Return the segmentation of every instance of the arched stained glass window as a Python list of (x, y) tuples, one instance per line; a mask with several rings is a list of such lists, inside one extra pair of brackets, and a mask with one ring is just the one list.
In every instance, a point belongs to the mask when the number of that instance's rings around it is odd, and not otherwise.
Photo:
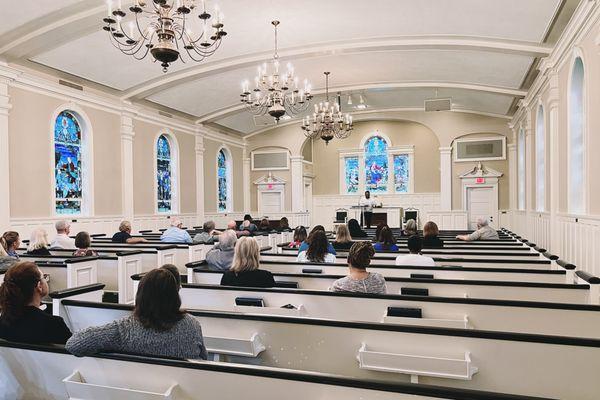
[(577, 57), (573, 65), (570, 85), (568, 115), (569, 131), (568, 143), (569, 145), (569, 168), (568, 191), (569, 195), (568, 208), (570, 213), (579, 214), (585, 213), (585, 138), (584, 133), (585, 109), (584, 66), (581, 58)]
[(387, 151), (388, 145), (385, 139), (379, 136), (372, 136), (365, 144), (365, 190), (368, 190), (373, 193), (383, 193), (388, 191), (388, 153)]
[(395, 193), (409, 193), (409, 156), (406, 154), (402, 154), (400, 155), (394, 155), (393, 161), (394, 165), (394, 177)]
[(525, 210), (526, 205), (525, 192), (526, 194), (525, 169), (525, 134), (523, 128), (521, 128), (518, 135), (518, 200), (518, 210)]
[(82, 134), (81, 127), (76, 117), (70, 111), (63, 111), (57, 116), (54, 127), (54, 150), (55, 156), (54, 160), (55, 192), (55, 210), (57, 214), (78, 214), (82, 212), (83, 203)]
[(346, 193), (358, 193), (359, 189), (359, 156), (353, 156), (351, 157), (345, 157), (344, 161), (345, 163), (345, 177)]
[(221, 212), (230, 210), (231, 196), (231, 171), (229, 159), (224, 149), (220, 149), (217, 156), (218, 198), (218, 211)]
[(172, 212), (172, 207), (173, 172), (171, 146), (168, 138), (164, 135), (160, 135), (157, 141), (157, 165), (157, 206), (158, 212)]
[(545, 166), (545, 130), (544, 111), (542, 106), (540, 105), (538, 109), (536, 128), (536, 209), (541, 212), (545, 210), (545, 183), (546, 179)]

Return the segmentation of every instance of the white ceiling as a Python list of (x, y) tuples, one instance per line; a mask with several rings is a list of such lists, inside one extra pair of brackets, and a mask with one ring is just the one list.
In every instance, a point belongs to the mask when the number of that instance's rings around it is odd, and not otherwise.
[(225, 15), (225, 29), (229, 34), (216, 54), (202, 63), (174, 63), (167, 74), (162, 73), (160, 65), (149, 60), (137, 61), (113, 48), (106, 33), (101, 31), (104, 0), (20, 0), (17, 8), (14, 1), (0, 0), (3, 12), (0, 16), (0, 43), (0, 57), (15, 63), (44, 66), (115, 90), (126, 100), (149, 100), (165, 107), (188, 114), (194, 120), (216, 123), (245, 135), (259, 130), (252, 118), (239, 109), (240, 81), (254, 78), (256, 65), (271, 57), (273, 45), (271, 19), (281, 20), (279, 41), (282, 58), (293, 62), (298, 75), (309, 79), (318, 92), (324, 87), (323, 70), (331, 71), (331, 86), (345, 93), (365, 93), (371, 109), (418, 108), (423, 106), (423, 99), (434, 97), (437, 86), (439, 97), (452, 96), (455, 108), (487, 114), (508, 115), (514, 101), (524, 94), (523, 82), (535, 59), (548, 53), (553, 43), (543, 43), (558, 13), (571, 13), (580, 0), (373, 0), (368, 2), (355, 0), (255, 0), (243, 3), (239, 0), (218, 0)]

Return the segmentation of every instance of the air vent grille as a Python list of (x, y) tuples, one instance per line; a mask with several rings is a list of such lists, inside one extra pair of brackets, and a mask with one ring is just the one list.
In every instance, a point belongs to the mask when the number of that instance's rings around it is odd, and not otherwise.
[(162, 116), (170, 118), (173, 118), (173, 115), (169, 113), (162, 111), (159, 110), (158, 113)]
[(425, 100), (424, 105), (425, 112), (426, 111), (447, 111), (451, 110), (452, 102), (451, 103), (451, 98), (444, 98), (442, 99), (433, 99)]
[(79, 85), (67, 81), (61, 80), (59, 80), (59, 84), (76, 90), (83, 91), (83, 87)]

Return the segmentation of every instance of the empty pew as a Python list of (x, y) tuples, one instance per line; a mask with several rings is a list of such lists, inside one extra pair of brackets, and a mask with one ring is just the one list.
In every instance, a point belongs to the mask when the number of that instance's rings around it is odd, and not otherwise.
[[(337, 321), (320, 319), (198, 311), (189, 311), (202, 325), (208, 348), (216, 346), (219, 354), (231, 352), (224, 360), (257, 364), (269, 367), (283, 367), (294, 370), (335, 374), (359, 379), (376, 379), (389, 382), (415, 382), (459, 388), (494, 391), (525, 395), (549, 396), (587, 400), (597, 399), (597, 371), (600, 366), (600, 340), (553, 336), (400, 325)], [(133, 306), (62, 299), (60, 311), (66, 310), (67, 322), (74, 331), (94, 325), (106, 323), (130, 314)], [(263, 351), (251, 353), (257, 347)]]
[[(539, 301), (580, 304), (598, 304), (600, 300), (596, 297), (592, 298), (589, 284), (567, 284), (524, 282), (494, 281), (450, 279), (408, 278), (386, 277), (387, 293), (442, 297), (453, 297), (506, 300)], [(294, 274), (290, 273), (273, 273), (276, 281), (288, 281), (297, 282), (300, 289), (326, 291), (330, 288), (335, 280), (343, 277), (345, 275), (327, 275), (315, 273)], [(194, 268), (192, 282), (203, 284), (220, 284), (222, 271), (210, 271), (203, 268)]]

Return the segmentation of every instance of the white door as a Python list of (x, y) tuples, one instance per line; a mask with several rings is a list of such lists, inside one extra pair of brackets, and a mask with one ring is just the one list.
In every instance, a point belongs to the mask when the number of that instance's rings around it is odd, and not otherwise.
[[(305, 179), (304, 186), (304, 208), (309, 214), (309, 218), (311, 218), (312, 218), (312, 202), (313, 198), (312, 193), (312, 180), (308, 181), (308, 183)], [(314, 225), (311, 219), (310, 222), (310, 226)]]
[(267, 215), (276, 214), (282, 212), (281, 196), (281, 192), (261, 192), (260, 210), (259, 210), (262, 215)]
[(494, 201), (494, 189), (491, 187), (467, 187), (467, 206), (469, 222), (469, 229), (476, 229), (476, 222), (479, 217), (487, 218), (490, 224), (494, 225), (498, 210), (496, 209), (496, 201)]

